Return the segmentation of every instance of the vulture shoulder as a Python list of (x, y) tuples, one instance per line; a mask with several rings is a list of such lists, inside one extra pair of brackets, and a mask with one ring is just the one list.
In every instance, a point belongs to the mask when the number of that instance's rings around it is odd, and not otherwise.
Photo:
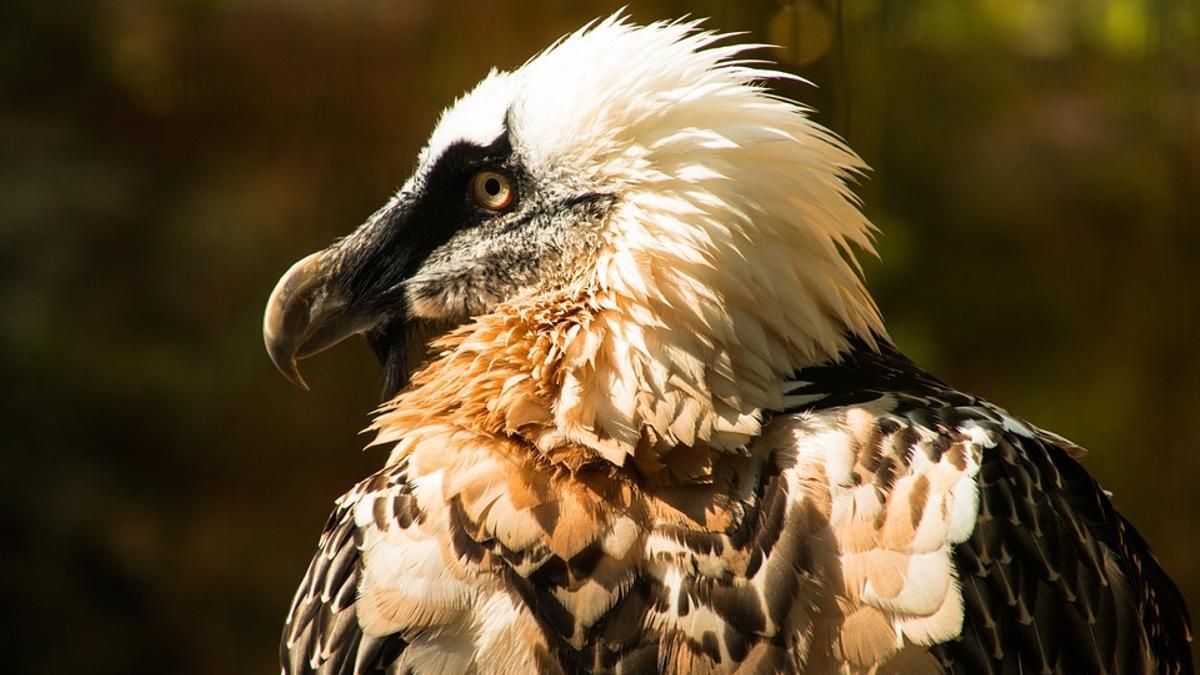
[[(876, 650), (857, 659), (868, 666), (880, 656), (908, 646), (926, 646), (935, 663), (920, 672), (977, 673), (1192, 673), (1190, 622), (1182, 597), (1134, 528), (1115, 509), (1109, 496), (1077, 461), (1085, 451), (1063, 438), (1037, 428), (976, 397), (958, 392), (926, 373), (888, 344), (875, 352), (860, 343), (838, 363), (800, 370), (789, 394), (789, 414), (811, 419), (831, 418), (846, 432), (846, 462), (851, 466), (840, 484), (830, 479), (831, 524), (841, 544), (847, 617), (856, 618), (863, 612), (881, 612), (898, 640), (875, 643), (848, 618), (842, 625), (842, 638)], [(962, 627), (951, 637), (929, 634), (930, 621), (910, 627), (911, 617), (879, 591), (891, 584), (896, 598), (941, 583), (944, 576), (919, 560), (940, 542), (950, 562), (949, 610)], [(911, 542), (888, 542), (888, 521), (909, 514), (914, 532)], [(939, 476), (948, 458), (953, 466), (964, 465), (971, 478), (938, 491)], [(893, 564), (906, 569), (895, 573), (884, 560), (898, 550), (909, 557)], [(864, 573), (857, 570), (856, 550), (871, 558)], [(955, 520), (954, 511), (972, 514), (968, 523)], [(865, 494), (874, 489), (879, 503)]]
[(287, 675), (332, 675), (399, 672), (394, 666), (407, 647), (407, 642), (398, 634), (367, 636), (359, 622), (357, 603), (363, 576), (363, 550), (369, 540), (384, 534), (394, 526), (398, 534), (415, 535), (423, 515), (417, 508), (407, 481), (405, 462), (401, 462), (385, 469), (357, 485), (338, 500), (320, 538), (317, 550), (294, 597), (285, 622), (280, 648), (282, 672)]

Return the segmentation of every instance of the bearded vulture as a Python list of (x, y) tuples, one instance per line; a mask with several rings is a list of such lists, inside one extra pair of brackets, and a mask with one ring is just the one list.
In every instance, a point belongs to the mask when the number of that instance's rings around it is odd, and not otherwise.
[(744, 55), (748, 47), (687, 20), (635, 26), (620, 13), (574, 32), (512, 72), (494, 71), (441, 115), (411, 179), (354, 233), (294, 264), (270, 296), (264, 320), (265, 346), (281, 372), (302, 385), (296, 362), (355, 334), (363, 334), (384, 365), (385, 401), (370, 429), (390, 454), (384, 467), (339, 498), (288, 614), (280, 648), (283, 673), (1191, 673), (1189, 618), (1180, 595), (1142, 539), (1078, 462), (1084, 450), (980, 398), (955, 390), (909, 360), (890, 342), (854, 254), (871, 251), (873, 231), (847, 184), (866, 167), (834, 134), (810, 120), (803, 106), (772, 93), (763, 82), (788, 76)]

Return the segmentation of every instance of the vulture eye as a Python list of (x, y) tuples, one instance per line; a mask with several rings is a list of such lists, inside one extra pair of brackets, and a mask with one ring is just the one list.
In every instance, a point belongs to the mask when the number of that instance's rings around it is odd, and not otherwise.
[(509, 176), (495, 171), (481, 171), (472, 178), (471, 190), (473, 199), (479, 206), (492, 211), (500, 211), (507, 208), (513, 203), (516, 191)]

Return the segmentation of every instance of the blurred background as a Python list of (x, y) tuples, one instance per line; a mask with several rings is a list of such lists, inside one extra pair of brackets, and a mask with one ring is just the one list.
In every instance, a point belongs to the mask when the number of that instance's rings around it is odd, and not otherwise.
[[(615, 9), (615, 3), (554, 1), (274, 0), (88, 1), (7, 0), (0, 9), (0, 343), (5, 489), (0, 490), (0, 577), (6, 600), (6, 673), (274, 673), (278, 630), (334, 498), (384, 460), (382, 451), (359, 452), (378, 386), (376, 366), (362, 342), (349, 343), (304, 366), (312, 393), (296, 390), (275, 372), (261, 346), (259, 316), (272, 285), (290, 263), (356, 227), (404, 181), (439, 111), (493, 66), (514, 67), (562, 34)], [(876, 169), (861, 188), (866, 210), (883, 231), (867, 276), (899, 345), (929, 369), (1091, 449), (1085, 465), (1112, 492), (1200, 613), (1198, 442), (1200, 371), (1196, 262), (1200, 242), (1200, 7), (1166, 0), (683, 1), (631, 1), (629, 11), (639, 22), (690, 14), (711, 17), (710, 26), (782, 46), (772, 56), (816, 85), (783, 84), (778, 91), (808, 103)]]

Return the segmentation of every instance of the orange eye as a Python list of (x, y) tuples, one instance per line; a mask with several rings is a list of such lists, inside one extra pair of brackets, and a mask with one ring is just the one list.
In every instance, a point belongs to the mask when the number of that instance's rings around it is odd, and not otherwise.
[(495, 171), (481, 171), (472, 178), (472, 195), (475, 202), (483, 208), (494, 211), (500, 211), (510, 206), (515, 198), (515, 188), (509, 176)]

